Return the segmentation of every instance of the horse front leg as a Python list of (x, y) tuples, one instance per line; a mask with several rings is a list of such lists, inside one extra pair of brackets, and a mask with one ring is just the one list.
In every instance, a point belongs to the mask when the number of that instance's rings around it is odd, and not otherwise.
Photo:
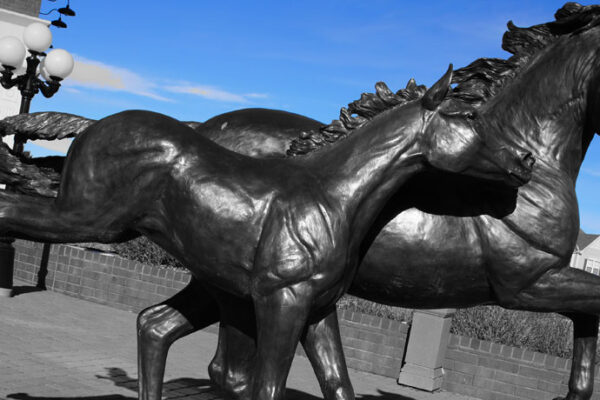
[[(309, 324), (300, 340), (319, 382), (325, 400), (353, 400), (355, 396), (350, 380), (344, 357), (336, 311), (332, 311), (323, 319), (313, 324)], [(236, 399), (246, 399), (250, 397), (250, 378), (256, 350), (256, 334), (222, 322), (219, 331), (219, 345), (209, 371), (215, 370), (219, 372), (213, 377), (211, 372), (211, 377), (229, 397)], [(229, 313), (239, 316), (241, 314), (233, 309)], [(245, 315), (254, 315), (253, 309), (251, 313), (244, 312)]]
[(308, 318), (310, 306), (313, 300), (312, 291), (307, 283), (300, 283), (295, 285), (278, 289), (271, 293), (254, 297), (257, 326), (257, 347), (253, 377), (253, 400), (278, 400), (283, 398), (286, 380), (295, 354), (295, 350)]
[(216, 300), (219, 304), (221, 317), (221, 323), (219, 329), (219, 338), (217, 351), (209, 367), (209, 373), (211, 378), (222, 390), (227, 396), (233, 399), (249, 399), (252, 394), (252, 372), (254, 364), (256, 351), (256, 319), (252, 302), (232, 295), (216, 288), (211, 288)]
[(211, 295), (193, 278), (186, 288), (163, 303), (145, 309), (138, 315), (137, 324), (138, 356), (138, 396), (140, 400), (160, 400), (162, 396), (162, 390), (166, 361), (169, 348), (177, 339), (201, 329), (218, 321), (219, 317), (218, 307)]
[(591, 397), (593, 390), (595, 359), (598, 335), (598, 328), (599, 320), (598, 316), (582, 314), (570, 314), (566, 313), (565, 315), (573, 321), (573, 348), (572, 365), (569, 382), (569, 394), (565, 397), (558, 397), (553, 400), (576, 400), (586, 398), (585, 396)]
[(302, 337), (301, 342), (314, 370), (320, 385), (323, 395), (326, 400), (353, 400), (355, 396), (349, 377), (342, 346), (337, 315), (335, 308), (325, 318), (318, 322), (308, 326), (306, 332)]

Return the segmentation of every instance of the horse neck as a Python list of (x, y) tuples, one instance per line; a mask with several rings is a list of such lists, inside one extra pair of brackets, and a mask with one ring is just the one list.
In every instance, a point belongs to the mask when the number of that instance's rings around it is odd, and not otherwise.
[(511, 145), (532, 151), (538, 161), (535, 170), (555, 170), (575, 181), (595, 127), (590, 127), (590, 90), (596, 89), (592, 83), (596, 81), (599, 64), (597, 55), (598, 29), (575, 36), (562, 38), (537, 55), (528, 67), (498, 95), (484, 105), (480, 114), (484, 122), (481, 128), (505, 136)]
[(424, 168), (424, 157), (420, 149), (414, 124), (423, 124), (422, 113), (415, 118), (407, 118), (401, 110), (391, 109), (376, 117), (340, 142), (322, 149), (301, 159), (323, 185), (326, 196), (341, 209), (353, 232), (363, 232), (375, 218), (386, 202), (403, 183), (416, 173)]

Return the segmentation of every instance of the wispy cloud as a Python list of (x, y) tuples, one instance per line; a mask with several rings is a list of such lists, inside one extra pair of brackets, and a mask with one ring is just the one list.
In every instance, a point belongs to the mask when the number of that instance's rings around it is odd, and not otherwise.
[(58, 140), (37, 140), (30, 142), (29, 147), (32, 144), (41, 147), (54, 153), (66, 154), (73, 140), (74, 139), (62, 139)]
[(265, 99), (269, 97), (267, 94), (259, 93), (251, 93), (243, 95), (243, 96), (247, 98)]
[(600, 170), (598, 170), (587, 168), (582, 168), (582, 172), (583, 172), (588, 175), (596, 177), (600, 177)]
[(65, 82), (65, 86), (73, 93), (77, 93), (78, 88), (88, 88), (115, 91), (121, 91), (162, 101), (172, 102), (176, 100), (164, 93), (188, 94), (199, 96), (213, 101), (236, 103), (248, 103), (253, 100), (269, 98), (267, 94), (261, 93), (252, 93), (240, 94), (227, 91), (213, 86), (186, 82), (176, 82), (150, 78), (142, 76), (128, 69), (111, 65), (105, 63), (76, 56), (74, 71)]
[(157, 93), (159, 87), (155, 82), (127, 69), (114, 66), (81, 57), (76, 57), (74, 69), (68, 80), (64, 81), (66, 85), (127, 92), (161, 101), (173, 101)]
[(242, 103), (248, 103), (250, 99), (267, 98), (268, 95), (259, 93), (239, 94), (226, 91), (211, 86), (201, 85), (196, 85), (188, 83), (169, 86), (165, 86), (164, 89), (170, 92), (177, 93), (182, 93), (200, 96), (207, 99), (227, 102)]

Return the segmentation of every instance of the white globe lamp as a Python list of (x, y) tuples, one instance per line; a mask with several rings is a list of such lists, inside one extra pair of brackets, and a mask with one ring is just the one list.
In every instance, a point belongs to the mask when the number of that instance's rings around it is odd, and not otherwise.
[(45, 67), (45, 57), (40, 63), (38, 70), (39, 75), (41, 75), (45, 81), (50, 81), (51, 79)]
[(70, 53), (63, 49), (54, 49), (48, 53), (44, 60), (42, 67), (50, 78), (53, 80), (61, 80), (65, 78), (73, 71), (74, 65), (74, 60)]
[(0, 64), (6, 66), (15, 68), (21, 66), (25, 57), (25, 48), (22, 42), (17, 38), (13, 36), (7, 36), (0, 39)]
[(31, 51), (41, 53), (47, 50), (52, 42), (52, 35), (49, 28), (45, 25), (41, 23), (31, 23), (24, 31), (23, 34), (23, 40), (27, 48)]

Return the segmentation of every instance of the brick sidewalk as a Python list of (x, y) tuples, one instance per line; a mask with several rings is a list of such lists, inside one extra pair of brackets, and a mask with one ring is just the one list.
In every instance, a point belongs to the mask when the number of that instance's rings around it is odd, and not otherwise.
[[(17, 283), (18, 292), (24, 292), (12, 298), (0, 298), (0, 398), (24, 400), (112, 400), (137, 398), (135, 324), (135, 314), (50, 292), (36, 292)], [(177, 342), (170, 352), (166, 371), (165, 398), (170, 399), (197, 399), (208, 400), (220, 397), (218, 392), (210, 386), (206, 368), (213, 355), (216, 345), (216, 335), (208, 332), (198, 332)], [(445, 392), (431, 394), (399, 386), (392, 379), (351, 370), (351, 377), (358, 399), (365, 400), (465, 400), (469, 398)], [(308, 361), (302, 357), (296, 357), (288, 381), (288, 400), (314, 400), (322, 398), (318, 385)]]

